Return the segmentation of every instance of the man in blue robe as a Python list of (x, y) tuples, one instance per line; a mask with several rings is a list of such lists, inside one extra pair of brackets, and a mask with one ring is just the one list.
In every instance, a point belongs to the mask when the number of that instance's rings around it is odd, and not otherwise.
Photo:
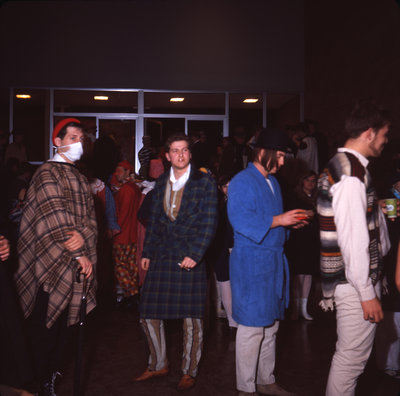
[(230, 270), (233, 304), (233, 317), (238, 323), (236, 343), (236, 364), (237, 386), (240, 396), (262, 394), (287, 396), (292, 394), (281, 388), (276, 382), (273, 374), (275, 362), (275, 341), (280, 319), (284, 319), (284, 312), (289, 300), (289, 271), (283, 248), (286, 237), (286, 227), (290, 226), (301, 227), (304, 222), (305, 211), (298, 209), (289, 211), (284, 213), (280, 188), (274, 175), (284, 163), (285, 153), (288, 149), (288, 137), (276, 129), (268, 128), (262, 130), (257, 140), (254, 155), (254, 162), (250, 163), (247, 168), (234, 177), (229, 186), (228, 201), (228, 216), (234, 230), (234, 245), (230, 259)]

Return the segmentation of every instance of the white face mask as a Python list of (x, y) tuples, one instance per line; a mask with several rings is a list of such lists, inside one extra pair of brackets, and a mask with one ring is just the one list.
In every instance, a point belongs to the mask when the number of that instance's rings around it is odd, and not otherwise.
[(81, 142), (77, 142), (69, 145), (61, 146), (57, 147), (57, 149), (68, 147), (69, 147), (69, 150), (61, 153), (60, 154), (64, 155), (66, 158), (72, 162), (75, 162), (80, 159), (83, 153), (83, 147)]

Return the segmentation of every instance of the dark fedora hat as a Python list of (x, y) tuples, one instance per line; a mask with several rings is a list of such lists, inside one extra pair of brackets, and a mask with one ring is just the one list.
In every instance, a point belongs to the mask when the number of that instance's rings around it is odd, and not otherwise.
[(261, 131), (255, 144), (255, 147), (287, 152), (291, 151), (290, 148), (290, 141), (288, 137), (285, 133), (280, 130), (276, 128), (263, 128)]

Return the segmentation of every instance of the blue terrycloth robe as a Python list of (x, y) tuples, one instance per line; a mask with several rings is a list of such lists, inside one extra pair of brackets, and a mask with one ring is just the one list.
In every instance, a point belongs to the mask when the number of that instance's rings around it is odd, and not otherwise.
[(283, 207), (280, 187), (274, 176), (268, 176), (273, 186), (274, 194), (263, 176), (251, 162), (248, 167), (233, 178), (228, 188), (228, 216), (234, 230), (234, 245), (230, 259), (230, 277), (232, 290), (233, 318), (240, 324), (248, 326), (259, 327), (272, 325), (274, 321), (284, 318), (284, 310), (288, 306), (289, 296), (289, 273), (287, 261), (283, 249), (286, 238), (286, 231), (284, 227), (270, 228), (273, 220), (273, 216), (283, 214)]

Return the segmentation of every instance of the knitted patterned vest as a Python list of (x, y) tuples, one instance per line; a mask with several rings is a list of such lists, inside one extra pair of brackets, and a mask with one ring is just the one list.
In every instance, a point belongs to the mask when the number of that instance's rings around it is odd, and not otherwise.
[(326, 168), (321, 175), (318, 184), (318, 191), (317, 208), (319, 216), (320, 226), (321, 248), (320, 264), (322, 287), (324, 298), (320, 305), (324, 309), (333, 309), (333, 297), (336, 285), (346, 283), (345, 267), (340, 249), (338, 245), (336, 226), (334, 220), (334, 215), (332, 207), (332, 196), (330, 193), (330, 189), (333, 185), (341, 180), (342, 175), (357, 177), (365, 184), (367, 196), (367, 210), (366, 215), (370, 241), (369, 245), (370, 263), (370, 268), (369, 275), (374, 285), (380, 278), (382, 267), (382, 252), (379, 235), (378, 205), (375, 191), (372, 185), (370, 175), (359, 161), (356, 156), (347, 152), (339, 152), (331, 159)]

